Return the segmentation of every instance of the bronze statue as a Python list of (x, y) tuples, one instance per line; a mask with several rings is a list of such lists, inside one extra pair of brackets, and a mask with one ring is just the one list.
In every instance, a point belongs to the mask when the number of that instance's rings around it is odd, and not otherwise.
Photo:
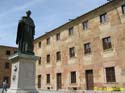
[(31, 17), (30, 18), (31, 12), (29, 9), (26, 13), (27, 15), (28, 16), (23, 16), (21, 20), (19, 20), (17, 31), (16, 45), (17, 43), (18, 45), (18, 52), (24, 53), (27, 54), (34, 54), (33, 49), (33, 45), (35, 30), (35, 25)]

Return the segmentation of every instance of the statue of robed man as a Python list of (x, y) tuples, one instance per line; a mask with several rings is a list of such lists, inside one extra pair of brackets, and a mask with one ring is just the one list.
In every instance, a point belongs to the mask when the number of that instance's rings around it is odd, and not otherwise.
[(27, 54), (34, 54), (33, 49), (33, 44), (35, 32), (35, 25), (31, 17), (30, 18), (31, 12), (29, 9), (26, 13), (27, 15), (28, 16), (23, 16), (21, 20), (19, 20), (17, 31), (16, 45), (17, 43), (18, 45), (18, 52), (24, 53)]

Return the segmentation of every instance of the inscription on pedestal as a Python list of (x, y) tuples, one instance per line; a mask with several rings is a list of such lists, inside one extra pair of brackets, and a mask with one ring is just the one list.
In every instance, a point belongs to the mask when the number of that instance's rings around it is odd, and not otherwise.
[(40, 58), (33, 55), (30, 55), (19, 53), (16, 54), (10, 57), (10, 59), (12, 63), (12, 67), (11, 74), (12, 72), (11, 81), (11, 85), (9, 91), (8, 89), (8, 93), (37, 93), (37, 90), (35, 88), (35, 62)]

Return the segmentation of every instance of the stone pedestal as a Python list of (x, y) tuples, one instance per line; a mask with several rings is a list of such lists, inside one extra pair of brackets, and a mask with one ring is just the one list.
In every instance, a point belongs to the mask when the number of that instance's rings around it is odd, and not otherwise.
[(11, 76), (11, 84), (10, 88), (7, 93), (37, 93), (37, 90), (35, 88), (35, 62), (40, 58), (38, 57), (33, 55), (29, 55), (20, 53), (16, 53), (16, 54), (9, 57), (9, 61), (10, 59), (12, 63)]

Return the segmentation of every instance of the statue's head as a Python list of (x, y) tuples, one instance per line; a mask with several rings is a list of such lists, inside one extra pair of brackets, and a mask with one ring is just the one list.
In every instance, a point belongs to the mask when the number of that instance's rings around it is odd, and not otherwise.
[(31, 15), (31, 11), (29, 10), (27, 11), (26, 12), (27, 16), (30, 16)]

